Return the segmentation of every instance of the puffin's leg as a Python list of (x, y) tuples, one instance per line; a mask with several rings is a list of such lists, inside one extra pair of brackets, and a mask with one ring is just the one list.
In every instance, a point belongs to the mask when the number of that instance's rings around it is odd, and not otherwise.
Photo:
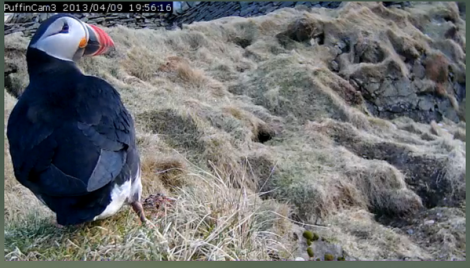
[(135, 213), (137, 214), (142, 224), (144, 224), (148, 221), (147, 220), (145, 216), (142, 204), (138, 201), (135, 201), (130, 204)]
[(151, 227), (155, 227), (155, 225), (146, 218), (145, 215), (143, 207), (140, 201), (135, 201), (130, 204), (135, 213), (137, 214), (140, 220), (142, 225), (150, 225)]

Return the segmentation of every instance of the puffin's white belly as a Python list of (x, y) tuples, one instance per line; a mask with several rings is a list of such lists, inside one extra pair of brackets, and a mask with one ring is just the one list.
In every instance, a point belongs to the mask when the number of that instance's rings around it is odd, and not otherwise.
[[(142, 188), (140, 172), (140, 167), (133, 184), (130, 179), (120, 186), (116, 185), (111, 192), (111, 202), (102, 213), (94, 218), (93, 220), (97, 220), (106, 218), (111, 216), (118, 212), (121, 207), (126, 203), (130, 203), (134, 201), (139, 201), (141, 196)], [(134, 194), (138, 194), (138, 200), (132, 200), (132, 197), (136, 195)]]
[(102, 213), (94, 218), (93, 220), (103, 219), (111, 216), (118, 212), (118, 211), (124, 204), (126, 200), (127, 200), (131, 193), (131, 181), (129, 180), (124, 183), (125, 184), (119, 185), (121, 186), (116, 185), (111, 192), (111, 202)]

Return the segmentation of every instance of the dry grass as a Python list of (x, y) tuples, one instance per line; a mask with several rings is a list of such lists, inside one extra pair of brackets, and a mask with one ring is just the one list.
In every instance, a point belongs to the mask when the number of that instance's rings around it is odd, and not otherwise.
[[(366, 75), (380, 78), (392, 72), (405, 76), (410, 72), (404, 60), (425, 51), (439, 55), (433, 37), (426, 36), (434, 29), (427, 28), (433, 16), (450, 16), (465, 35), (465, 26), (453, 12), (455, 3), (426, 4), (412, 9), (413, 16), (407, 11), (383, 9), (375, 3), (349, 3), (339, 10), (315, 9), (311, 12), (285, 9), (257, 18), (224, 18), (216, 21), (196, 23), (176, 31), (133, 30), (122, 27), (106, 29), (118, 46), (112, 55), (82, 60), (79, 64), (84, 72), (102, 77), (114, 85), (136, 120), (138, 143), (142, 157), (144, 197), (159, 191), (178, 199), (159, 219), (149, 215), (159, 228), (153, 229), (139, 227), (136, 216), (129, 208), (109, 219), (89, 224), (79, 229), (56, 230), (51, 224), (52, 214), (14, 180), (5, 138), (5, 260), (77, 259), (84, 260), (261, 260), (306, 258), (306, 244), (298, 239), (304, 229), (313, 229), (326, 239), (314, 244), (318, 255), (331, 250), (335, 257), (364, 260), (403, 259), (465, 259), (464, 226), (465, 178), (465, 126), (446, 121), (429, 125), (402, 118), (392, 121), (371, 117), (366, 111), (362, 97), (345, 77)], [(18, 63), (19, 69), (13, 91), (20, 92), (27, 83), (23, 56), (28, 40), (18, 34), (5, 37), (5, 48), (15, 48), (21, 54), (6, 53), (5, 60)], [(408, 222), (409, 214), (417, 220), (407, 228), (421, 228), (422, 222), (438, 208), (446, 209), (447, 219), (431, 230), (440, 234), (411, 235), (389, 222)], [(357, 43), (361, 53), (339, 60), (343, 66), (341, 75), (330, 70), (328, 65), (336, 56), (336, 43), (346, 37)], [(457, 77), (466, 69), (444, 52)], [(5, 92), (5, 120), (15, 103), (15, 99)], [(439, 72), (432, 63), (428, 69), (429, 83), (434, 83)], [(296, 25), (305, 25), (309, 32), (286, 35)], [(431, 237), (446, 238), (446, 248), (439, 248), (439, 242), (425, 243)], [(382, 51), (379, 58), (370, 56), (370, 48)], [(356, 63), (357, 56), (369, 62)]]
[[(187, 179), (197, 182), (182, 189), (175, 189), (178, 199), (174, 207), (169, 208), (165, 216), (152, 220), (159, 226), (156, 230), (138, 227), (134, 213), (129, 210), (107, 220), (91, 224), (79, 229), (58, 230), (48, 222), (51, 213), (34, 211), (38, 205), (20, 208), (25, 215), (20, 219), (9, 218), (5, 227), (5, 237), (8, 249), (5, 259), (12, 260), (120, 260), (126, 259), (169, 260), (235, 260), (246, 259), (269, 260), (268, 252), (273, 251), (286, 258), (290, 258), (289, 244), (281, 242), (289, 229), (288, 210), (285, 206), (277, 204), (266, 208), (271, 203), (262, 201), (255, 195), (243, 189), (235, 190), (224, 185), (223, 179), (201, 171), (200, 172), (187, 174)], [(33, 235), (29, 239), (25, 236)]]

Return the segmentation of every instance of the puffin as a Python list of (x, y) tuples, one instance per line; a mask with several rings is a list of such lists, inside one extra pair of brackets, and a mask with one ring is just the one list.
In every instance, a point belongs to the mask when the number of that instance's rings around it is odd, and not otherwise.
[(57, 14), (42, 22), (31, 39), (26, 52), (27, 69), (29, 77), (29, 84), (19, 98), (9, 117), (7, 127), (7, 136), (10, 154), (16, 180), (30, 191), (56, 215), (56, 226), (62, 227), (82, 224), (110, 217), (115, 214), (125, 205), (132, 207), (143, 225), (150, 223), (145, 215), (141, 200), (142, 190), (140, 160), (133, 119), (123, 103), (120, 94), (110, 83), (98, 77), (84, 74), (75, 64), (81, 57), (102, 55), (115, 47), (113, 40), (105, 31), (94, 25), (88, 24), (69, 14)]

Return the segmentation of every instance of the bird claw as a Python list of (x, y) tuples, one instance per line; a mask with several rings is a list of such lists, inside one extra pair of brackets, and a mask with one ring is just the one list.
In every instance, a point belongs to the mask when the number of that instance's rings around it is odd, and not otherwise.
[(176, 200), (176, 199), (168, 197), (162, 194), (158, 193), (159, 194), (151, 195), (142, 202), (144, 203), (138, 202), (131, 203), (131, 206), (138, 216), (141, 222), (141, 226), (148, 226), (152, 228), (157, 228), (157, 225), (151, 221), (147, 219), (145, 215), (144, 208), (151, 211), (151, 217), (154, 216), (157, 218), (165, 214), (165, 213), (159, 210), (167, 204), (173, 204)]
[(152, 209), (159, 209), (167, 204), (174, 204), (176, 200), (176, 199), (169, 197), (166, 196), (160, 193), (156, 193), (158, 194), (153, 194), (149, 196), (149, 197), (145, 199), (144, 204), (143, 204), (145, 208)]

